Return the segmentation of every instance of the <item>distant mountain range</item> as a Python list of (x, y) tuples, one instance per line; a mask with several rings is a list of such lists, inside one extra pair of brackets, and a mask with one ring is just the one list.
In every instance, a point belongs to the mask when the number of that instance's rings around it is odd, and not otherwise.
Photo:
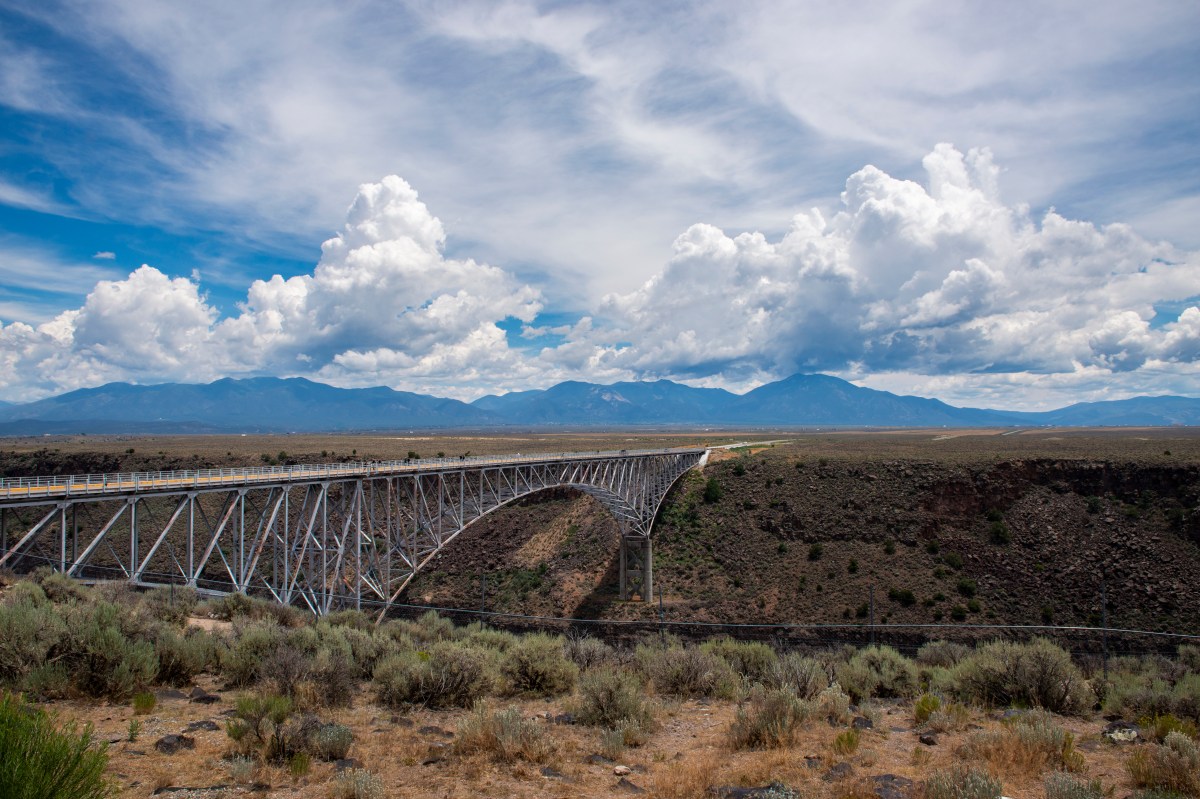
[(145, 386), (117, 383), (72, 392), (26, 404), (0, 406), (0, 435), (36, 435), (58, 433), (134, 433), (297, 432), (538, 426), (605, 427), (642, 425), (943, 427), (1006, 426), (1143, 426), (1200, 425), (1200, 398), (1164, 396), (1078, 404), (1052, 411), (1035, 413), (953, 407), (941, 401), (868, 389), (831, 376), (798, 374), (739, 395), (720, 389), (693, 388), (666, 380), (600, 385), (570, 381), (546, 389), (485, 396), (470, 403), (383, 388), (341, 389), (300, 378), (223, 379), (206, 385), (168, 384)]

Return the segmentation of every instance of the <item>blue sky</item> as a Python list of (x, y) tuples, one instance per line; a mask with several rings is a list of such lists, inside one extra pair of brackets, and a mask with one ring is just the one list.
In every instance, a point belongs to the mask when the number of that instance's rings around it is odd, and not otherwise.
[(382, 385), (459, 397), (545, 386), (561, 380), (674, 379), (741, 390), (798, 371), (825, 371), (876, 387), (972, 405), (1035, 408), (1145, 393), (1200, 394), (1200, 7), (1193, 3), (827, 4), (437, 2), (275, 3), (48, 2), (0, 2), (0, 399), (19, 401), (109, 381), (205, 381), (224, 376), (301, 375), (341, 385)]

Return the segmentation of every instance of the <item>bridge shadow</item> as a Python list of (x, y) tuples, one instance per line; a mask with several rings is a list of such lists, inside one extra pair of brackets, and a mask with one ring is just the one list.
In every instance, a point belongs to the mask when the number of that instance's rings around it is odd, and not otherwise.
[(586, 619), (598, 619), (615, 603), (620, 601), (619, 571), (620, 567), (620, 553), (618, 548), (614, 552), (599, 584), (579, 601), (574, 608), (569, 610), (569, 616), (573, 618)]

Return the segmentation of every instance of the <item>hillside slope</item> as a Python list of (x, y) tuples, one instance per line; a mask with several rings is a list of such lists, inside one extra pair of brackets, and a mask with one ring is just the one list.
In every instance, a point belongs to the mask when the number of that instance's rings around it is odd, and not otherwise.
[[(1200, 632), (1200, 465), (1048, 458), (954, 463), (913, 460), (806, 459), (794, 448), (778, 447), (759, 454), (716, 462), (676, 487), (663, 508), (655, 532), (655, 577), (671, 619), (728, 622), (839, 622), (864, 620), (874, 586), (877, 620), (898, 623), (1099, 624), (1101, 584), (1107, 589), (1110, 626)], [(499, 512), (463, 534), (409, 589), (412, 602), (478, 608), (481, 574), (488, 580), (488, 609), (525, 613), (616, 618), (655, 617), (658, 608), (616, 601), (616, 524), (592, 498), (561, 493)], [(709, 477), (721, 488), (719, 501), (706, 503), (702, 493)]]

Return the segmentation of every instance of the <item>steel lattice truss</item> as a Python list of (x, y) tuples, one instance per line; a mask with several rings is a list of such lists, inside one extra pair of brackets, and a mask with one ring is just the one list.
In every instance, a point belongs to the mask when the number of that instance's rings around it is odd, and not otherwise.
[(138, 585), (184, 584), (211, 593), (255, 593), (322, 614), (341, 608), (379, 608), (382, 617), (421, 568), (473, 522), (516, 499), (553, 487), (573, 487), (592, 495), (618, 519), (621, 531), (621, 598), (652, 597), (650, 533), (659, 505), (677, 478), (706, 460), (706, 450), (649, 451), (406, 463), (364, 464), (11, 480), (0, 482), (0, 565), (25, 571), (45, 564), (79, 578), (127, 580)]

